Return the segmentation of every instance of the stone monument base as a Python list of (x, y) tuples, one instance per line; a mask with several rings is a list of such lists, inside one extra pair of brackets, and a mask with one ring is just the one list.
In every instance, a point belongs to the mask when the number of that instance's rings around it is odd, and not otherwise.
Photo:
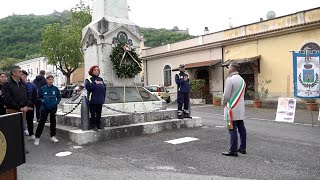
[[(85, 112), (83, 115), (81, 121), (81, 99), (87, 92), (83, 92), (75, 97), (73, 97), (64, 103), (61, 111), (57, 112), (57, 135), (62, 135), (66, 138), (80, 145), (106, 140), (139, 135), (150, 134), (184, 127), (189, 128), (202, 126), (202, 118), (196, 117), (185, 119), (178, 119), (176, 109), (163, 109), (165, 102), (142, 87), (128, 87), (125, 89), (122, 87), (107, 87), (107, 96), (102, 110), (101, 125), (102, 129), (98, 131), (90, 130), (81, 130), (85, 129), (89, 126), (83, 126), (83, 124), (87, 124), (89, 120)], [(73, 112), (67, 115), (64, 114), (69, 112)]]
[[(163, 110), (156, 112), (144, 114), (120, 114), (108, 115), (102, 116), (101, 121), (101, 125), (102, 129), (98, 131), (90, 130), (85, 131), (81, 130), (81, 120), (80, 115), (74, 114), (70, 114), (66, 116), (61, 115), (61, 112), (57, 114), (57, 132), (58, 136), (61, 135), (75, 143), (82, 145), (86, 144), (105, 140), (116, 139), (124, 137), (136, 136), (141, 135), (147, 134), (151, 134), (173, 129), (180, 128), (185, 128), (202, 127), (202, 120), (200, 117), (196, 117), (181, 119), (177, 119), (177, 110), (169, 109), (167, 110)], [(45, 126), (49, 129), (49, 123)]]
[[(164, 131), (171, 130), (179, 128), (185, 128), (202, 127), (202, 119), (199, 117), (194, 117), (191, 119), (176, 119), (157, 121), (140, 123), (120, 126), (110, 127), (105, 127), (104, 129), (97, 131), (90, 130), (86, 131), (82, 131), (81, 129), (74, 127), (57, 124), (57, 135), (69, 139), (76, 144), (81, 145), (107, 140), (116, 139), (124, 137), (136, 136), (156, 133)], [(46, 124), (46, 128), (49, 130), (50, 124)]]

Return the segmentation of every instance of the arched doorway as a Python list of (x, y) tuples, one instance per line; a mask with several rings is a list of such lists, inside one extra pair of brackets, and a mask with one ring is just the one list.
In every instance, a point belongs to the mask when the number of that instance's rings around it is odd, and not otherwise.
[(196, 79), (204, 79), (205, 81), (205, 85), (203, 89), (203, 99), (205, 99), (207, 105), (208, 104), (212, 103), (212, 94), (210, 93), (209, 78), (209, 72), (205, 69), (201, 69), (196, 72)]

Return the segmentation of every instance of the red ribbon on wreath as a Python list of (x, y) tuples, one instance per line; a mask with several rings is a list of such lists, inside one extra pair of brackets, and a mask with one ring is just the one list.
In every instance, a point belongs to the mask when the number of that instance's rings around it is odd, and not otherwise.
[(120, 66), (121, 65), (123, 60), (124, 60), (126, 53), (128, 53), (134, 62), (136, 62), (141, 69), (141, 64), (134, 58), (130, 52), (131, 51), (131, 47), (127, 44), (126, 44), (122, 47), (124, 50), (124, 54), (123, 52), (122, 58), (120, 62)]

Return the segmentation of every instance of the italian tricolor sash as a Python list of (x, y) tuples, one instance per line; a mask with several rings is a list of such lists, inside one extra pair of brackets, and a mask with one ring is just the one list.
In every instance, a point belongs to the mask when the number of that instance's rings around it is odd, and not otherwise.
[(238, 103), (245, 89), (246, 85), (245, 81), (242, 78), (242, 82), (240, 87), (237, 91), (235, 95), (228, 101), (226, 105), (227, 109), (227, 119), (226, 117), (227, 121), (228, 129), (233, 129), (233, 117), (232, 110)]

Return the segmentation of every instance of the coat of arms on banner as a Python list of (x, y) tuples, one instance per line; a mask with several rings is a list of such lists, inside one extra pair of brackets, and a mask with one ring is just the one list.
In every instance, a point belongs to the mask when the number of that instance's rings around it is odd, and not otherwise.
[(295, 53), (294, 51), (293, 56), (293, 62), (294, 94), (296, 97), (307, 98), (319, 98), (320, 96), (320, 91), (319, 76), (320, 72), (319, 63), (319, 58), (320, 54), (318, 53), (308, 54), (310, 53)]

